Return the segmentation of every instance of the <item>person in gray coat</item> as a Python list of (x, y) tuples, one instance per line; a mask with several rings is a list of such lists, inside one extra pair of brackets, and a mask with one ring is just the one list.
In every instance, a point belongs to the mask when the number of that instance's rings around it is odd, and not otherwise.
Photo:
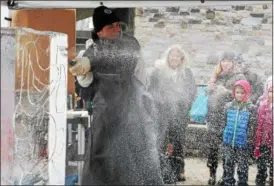
[(83, 75), (92, 70), (94, 78), (98, 80), (97, 88), (93, 102), (93, 118), (88, 147), (85, 161), (82, 181), (82, 185), (162, 185), (159, 157), (156, 145), (156, 135), (155, 124), (152, 118), (152, 113), (150, 108), (153, 103), (150, 95), (145, 91), (144, 80), (145, 76), (140, 74), (142, 74), (140, 52), (140, 46), (138, 42), (135, 38), (122, 33), (118, 18), (112, 10), (104, 6), (100, 6), (94, 10), (93, 21), (94, 26), (93, 41), (92, 45), (87, 49), (82, 58), (75, 58), (76, 64), (70, 68), (70, 72), (76, 76)]
[[(187, 66), (189, 60), (187, 54), (180, 45), (172, 45), (163, 55), (163, 57), (155, 62), (155, 67), (150, 77), (150, 83), (148, 89), (151, 93), (154, 99), (157, 110), (157, 119), (159, 127), (159, 142), (158, 146), (161, 156), (162, 175), (165, 183), (174, 183), (177, 181), (185, 181), (184, 158), (184, 148), (186, 127), (189, 121), (188, 114), (196, 93), (196, 84), (191, 70)], [(167, 162), (165, 156), (167, 147), (170, 147), (167, 154), (169, 159)]]
[(239, 68), (244, 75), (248, 82), (250, 83), (252, 90), (251, 96), (249, 100), (254, 104), (256, 104), (258, 100), (259, 97), (263, 94), (264, 86), (264, 82), (262, 81), (262, 77), (253, 70), (250, 67), (251, 64), (243, 58), (242, 54), (238, 54), (236, 57), (236, 63)]
[[(208, 138), (207, 142), (208, 150), (208, 156), (207, 165), (209, 169), (210, 175), (208, 182), (209, 185), (215, 185), (216, 181), (216, 173), (218, 165), (218, 160), (219, 146), (221, 143), (222, 129), (221, 125), (224, 117), (221, 111), (222, 111), (224, 107), (226, 102), (229, 102), (233, 100), (232, 92), (231, 92), (233, 84), (238, 80), (246, 80), (245, 76), (237, 66), (235, 62), (235, 53), (229, 51), (222, 54), (221, 59), (207, 88), (208, 102), (208, 113), (207, 120), (208, 124), (207, 128), (208, 132)], [(223, 183), (222, 178), (219, 182), (219, 185)]]

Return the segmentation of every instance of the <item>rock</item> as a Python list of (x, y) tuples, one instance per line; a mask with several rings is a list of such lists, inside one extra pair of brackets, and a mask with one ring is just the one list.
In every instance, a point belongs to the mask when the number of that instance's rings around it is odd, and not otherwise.
[(203, 13), (205, 15), (207, 10), (211, 9), (210, 8), (204, 9), (206, 8), (201, 8), (200, 11), (201, 16)]
[(215, 38), (214, 36), (215, 40), (223, 40), (225, 37), (225, 33), (223, 32), (215, 32)]
[(250, 12), (245, 10), (244, 11), (240, 11), (236, 12), (236, 17), (239, 18), (249, 18), (250, 16)]
[(171, 11), (170, 16), (178, 16), (179, 15), (178, 12), (172, 12)]
[[(216, 14), (216, 18), (214, 19), (219, 20), (223, 20), (228, 23), (226, 24), (229, 25), (233, 26), (233, 24), (236, 25), (234, 24), (239, 24), (241, 19), (241, 16), (237, 16), (239, 15), (237, 13), (227, 12), (222, 12), (218, 17)], [(221, 21), (221, 25), (222, 24), (224, 23)]]
[(135, 16), (142, 16), (143, 14), (143, 10), (140, 8), (136, 8), (135, 11)]
[(263, 11), (262, 4), (256, 4), (258, 5), (253, 5), (253, 11), (256, 12), (262, 12)]
[(264, 18), (272, 18), (273, 16), (272, 12), (265, 12)]
[(272, 24), (262, 24), (261, 27), (262, 30), (270, 30), (268, 31), (272, 30)]
[(178, 16), (174, 15), (168, 15), (165, 19), (168, 23), (173, 24), (173, 23), (179, 25), (179, 24), (182, 20), (182, 17), (177, 15)]
[(204, 31), (206, 27), (206, 25), (202, 24), (192, 24), (191, 27), (191, 29), (202, 31)]
[(241, 24), (243, 25), (250, 26), (256, 26), (261, 24), (262, 20), (262, 18), (256, 18), (250, 17), (248, 18), (244, 18), (241, 20)]
[(206, 19), (214, 19), (215, 17), (215, 11), (213, 11), (209, 9), (209, 10), (206, 11)]
[(264, 17), (264, 13), (250, 13), (251, 17), (262, 18)]
[(189, 25), (190, 24), (201, 24), (202, 20), (200, 17), (196, 16), (186, 16), (185, 18)]
[(167, 7), (166, 10), (166, 12), (178, 12), (179, 10), (179, 8), (175, 7)]
[(271, 24), (273, 23), (273, 19), (272, 18), (268, 18), (268, 22), (266, 23)]
[(215, 54), (212, 54), (208, 55), (206, 62), (206, 63), (210, 65), (214, 65), (218, 64), (219, 60), (219, 56)]
[(216, 31), (216, 27), (214, 25), (212, 26), (207, 26), (206, 29), (207, 32), (215, 32)]
[[(148, 27), (152, 24), (150, 22), (146, 21), (141, 21), (139, 22), (138, 23), (138, 27)], [(137, 23), (137, 22), (136, 21), (136, 23)]]
[(154, 25), (154, 27), (159, 28), (164, 28), (165, 27), (165, 23), (162, 21), (159, 22)]
[(233, 9), (237, 11), (241, 10), (245, 10), (245, 6), (232, 6)]
[(264, 46), (265, 44), (265, 40), (263, 39), (258, 38), (257, 40), (257, 44), (261, 46)]
[(211, 23), (217, 25), (228, 25), (229, 23), (229, 22), (222, 19), (214, 19), (214, 21), (213, 19)]
[(263, 36), (264, 35), (264, 31), (260, 30), (254, 30), (253, 32), (253, 36)]
[(232, 35), (231, 37), (232, 41), (240, 41), (244, 40), (243, 36), (239, 35)]
[(227, 12), (231, 10), (231, 6), (214, 6), (213, 10), (216, 11), (218, 11)]
[(179, 15), (187, 16), (191, 14), (188, 12), (180, 12)]
[(253, 11), (253, 6), (249, 5), (250, 6), (246, 6), (245, 10), (249, 11)]
[(152, 22), (156, 22), (160, 19), (158, 18), (149, 18), (149, 20), (147, 21)]
[(200, 9), (196, 8), (193, 8), (189, 11), (192, 13), (200, 13)]
[(203, 24), (207, 25), (211, 24), (211, 20), (203, 20), (202, 23)]
[(241, 20), (241, 19), (236, 18), (232, 18), (232, 23), (235, 24), (240, 24)]
[(188, 23), (189, 24), (201, 24), (202, 21), (197, 19), (191, 19), (193, 20), (189, 20)]
[(252, 29), (255, 30), (260, 30), (261, 29), (261, 25), (255, 25), (257, 26), (252, 26)]
[(268, 9), (268, 5), (267, 4), (263, 4), (262, 7), (264, 9)]
[(234, 33), (234, 31), (232, 30), (230, 30), (226, 32), (228, 36), (229, 35), (233, 35)]
[(237, 41), (232, 44), (232, 48), (236, 51), (240, 53), (244, 53), (248, 52), (249, 48), (249, 46), (245, 40), (241, 40), (243, 41)]
[(188, 24), (187, 21), (182, 21), (181, 24), (181, 28), (183, 29), (187, 29), (188, 28)]
[(159, 10), (157, 9), (152, 9), (148, 8), (150, 9), (146, 9), (145, 8), (144, 13), (159, 13)]
[(267, 18), (263, 18), (261, 22), (263, 24), (264, 24), (268, 23), (268, 19)]
[(249, 57), (255, 57), (260, 55), (261, 53), (260, 47), (261, 48), (258, 44), (254, 43), (250, 43), (248, 54)]
[(156, 14), (155, 13), (153, 17), (156, 18), (162, 18), (166, 15), (157, 13)]
[(253, 34), (253, 30), (252, 26), (241, 26), (239, 29), (239, 33), (243, 35), (248, 35)]

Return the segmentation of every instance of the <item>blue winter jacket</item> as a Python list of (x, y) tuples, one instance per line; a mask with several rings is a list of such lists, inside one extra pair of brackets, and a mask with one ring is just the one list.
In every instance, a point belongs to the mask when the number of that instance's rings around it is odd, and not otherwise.
[(251, 102), (247, 102), (240, 104), (233, 100), (233, 101), (226, 104), (225, 108), (226, 118), (226, 122), (225, 127), (223, 131), (223, 144), (228, 145), (232, 145), (233, 147), (242, 148), (247, 148), (249, 144), (253, 143), (254, 131), (256, 122), (256, 118), (255, 107)]

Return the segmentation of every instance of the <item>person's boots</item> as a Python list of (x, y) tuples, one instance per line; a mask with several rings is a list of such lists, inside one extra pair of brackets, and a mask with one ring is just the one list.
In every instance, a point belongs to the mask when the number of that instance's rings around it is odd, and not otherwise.
[(178, 181), (186, 181), (186, 179), (184, 173), (185, 172), (181, 172), (180, 174), (179, 172)]
[(224, 186), (224, 182), (223, 177), (218, 181), (217, 185), (220, 186)]
[(216, 171), (212, 168), (209, 169), (210, 173), (210, 177), (208, 181), (208, 184), (211, 185), (215, 185), (216, 183)]
[(269, 185), (272, 186), (273, 186), (273, 177), (269, 177)]
[(239, 183), (238, 186), (250, 186), (246, 183)]

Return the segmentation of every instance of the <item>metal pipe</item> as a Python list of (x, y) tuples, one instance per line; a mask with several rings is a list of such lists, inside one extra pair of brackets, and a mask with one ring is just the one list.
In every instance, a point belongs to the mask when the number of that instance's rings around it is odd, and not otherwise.
[(108, 7), (115, 8), (122, 8), (155, 7), (168, 7), (172, 6), (176, 7), (201, 6), (218, 6), (241, 5), (245, 5), (268, 4), (273, 2), (271, 1), (204, 1), (204, 3), (201, 3), (201, 1), (16, 1), (14, 6), (9, 8), (18, 9), (43, 9), (74, 8), (94, 8), (100, 6), (101, 3)]

